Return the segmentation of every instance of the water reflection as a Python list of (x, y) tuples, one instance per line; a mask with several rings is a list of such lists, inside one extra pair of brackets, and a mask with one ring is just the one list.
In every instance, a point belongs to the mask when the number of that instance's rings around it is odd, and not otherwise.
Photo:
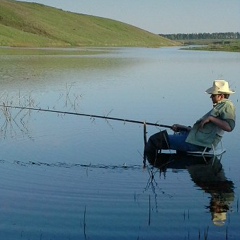
[(216, 157), (208, 158), (206, 163), (202, 157), (180, 156), (176, 154), (166, 154), (158, 154), (157, 158), (153, 159), (148, 159), (150, 163), (153, 167), (149, 172), (150, 173), (149, 177), (148, 188), (150, 185), (155, 195), (156, 193), (156, 188), (158, 185), (154, 177), (156, 173), (160, 171), (160, 173), (166, 175), (168, 169), (181, 170), (187, 170), (192, 180), (196, 185), (197, 188), (201, 189), (205, 193), (209, 194), (209, 202), (205, 207), (210, 213), (213, 224), (217, 226), (222, 226), (226, 223), (227, 219), (227, 213), (231, 210), (231, 206), (234, 201), (234, 183), (226, 177), (223, 167), (221, 163), (221, 159)]
[(187, 168), (193, 181), (198, 186), (206, 193), (210, 194), (210, 203), (206, 208), (211, 212), (212, 218), (213, 223), (218, 226), (223, 226), (227, 219), (227, 213), (230, 207), (234, 200), (234, 186), (233, 182), (227, 179), (224, 172), (222, 165), (218, 159), (213, 165), (209, 164), (199, 164), (188, 166)]

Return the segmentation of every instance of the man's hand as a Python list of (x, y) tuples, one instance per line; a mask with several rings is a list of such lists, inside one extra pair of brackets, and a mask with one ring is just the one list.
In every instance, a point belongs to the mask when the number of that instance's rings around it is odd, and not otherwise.
[(175, 125), (172, 125), (171, 129), (175, 132), (184, 131), (190, 131), (191, 129), (192, 128), (184, 125), (177, 124), (173, 124)]
[(211, 123), (211, 116), (207, 117), (207, 118), (202, 120), (200, 124), (200, 128), (203, 128), (205, 124), (209, 123), (210, 121)]

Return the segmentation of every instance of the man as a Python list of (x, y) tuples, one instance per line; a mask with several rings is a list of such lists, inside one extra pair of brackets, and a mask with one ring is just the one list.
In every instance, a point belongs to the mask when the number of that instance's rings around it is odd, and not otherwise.
[(216, 80), (213, 82), (213, 86), (206, 90), (206, 93), (210, 94), (213, 104), (213, 108), (196, 122), (193, 127), (176, 124), (172, 125), (172, 130), (176, 133), (172, 135), (168, 135), (166, 131), (163, 131), (153, 135), (150, 137), (145, 147), (145, 152), (146, 154), (155, 152), (162, 149), (171, 149), (182, 152), (193, 151), (201, 151), (206, 148), (212, 148), (213, 145), (215, 148), (220, 141), (224, 132), (225, 131), (230, 132), (234, 129), (235, 125), (235, 108), (232, 102), (228, 99), (230, 94), (235, 93), (229, 87), (228, 81), (223, 80)]

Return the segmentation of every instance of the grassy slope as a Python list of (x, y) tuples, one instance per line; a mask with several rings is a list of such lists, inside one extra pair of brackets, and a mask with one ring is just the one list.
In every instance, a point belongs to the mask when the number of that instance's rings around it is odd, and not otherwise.
[(109, 47), (122, 46), (156, 47), (177, 45), (177, 43), (127, 24), (108, 19), (80, 14), (72, 13), (34, 3), (18, 2), (11, 0), (0, 0), (0, 46), (45, 47), (61, 47), (84, 46), (105, 46)]

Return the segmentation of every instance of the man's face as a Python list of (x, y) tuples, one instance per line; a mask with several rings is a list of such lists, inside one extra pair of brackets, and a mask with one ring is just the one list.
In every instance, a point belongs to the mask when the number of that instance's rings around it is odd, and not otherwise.
[(215, 104), (221, 101), (223, 97), (223, 94), (211, 94), (210, 98), (212, 99), (213, 104)]

